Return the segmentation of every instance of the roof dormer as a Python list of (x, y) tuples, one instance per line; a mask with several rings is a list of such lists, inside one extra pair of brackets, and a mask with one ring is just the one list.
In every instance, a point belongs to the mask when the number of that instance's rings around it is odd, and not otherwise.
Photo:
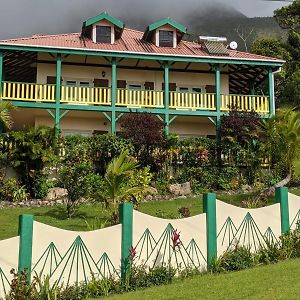
[(187, 31), (186, 27), (170, 18), (165, 19), (160, 21), (152, 24), (148, 26), (143, 36), (144, 40), (154, 43), (158, 47), (167, 47), (176, 48), (180, 42), (183, 36)]
[(83, 23), (82, 30), (82, 35), (83, 37), (92, 39), (94, 43), (105, 43), (114, 44), (116, 40), (120, 38), (122, 34), (125, 24), (111, 16), (106, 12), (101, 13), (101, 14), (89, 19)]

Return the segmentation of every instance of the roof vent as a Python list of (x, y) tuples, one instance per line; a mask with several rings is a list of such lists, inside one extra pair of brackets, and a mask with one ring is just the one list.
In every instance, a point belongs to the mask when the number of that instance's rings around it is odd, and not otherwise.
[(223, 55), (229, 56), (229, 52), (226, 46), (227, 46), (227, 38), (225, 37), (219, 37), (203, 36), (199, 36), (200, 44), (202, 44), (207, 52), (212, 55)]

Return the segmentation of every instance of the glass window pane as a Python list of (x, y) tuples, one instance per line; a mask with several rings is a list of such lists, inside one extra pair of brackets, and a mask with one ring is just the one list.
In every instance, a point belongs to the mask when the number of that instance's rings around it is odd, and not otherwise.
[(81, 81), (79, 84), (79, 86), (85, 87), (89, 87), (90, 85), (90, 83), (89, 82)]
[(185, 92), (189, 91), (189, 88), (187, 87), (180, 87), (178, 88), (180, 92)]
[(105, 43), (111, 43), (111, 27), (109, 26), (96, 26), (96, 42)]
[(192, 91), (195, 93), (202, 93), (202, 88), (192, 88)]
[(76, 81), (72, 80), (68, 80), (66, 83), (67, 86), (76, 86)]
[(173, 31), (160, 30), (159, 33), (159, 46), (164, 47), (173, 47)]
[(133, 90), (141, 90), (142, 88), (142, 86), (137, 84), (130, 84), (129, 86), (128, 84), (128, 89)]

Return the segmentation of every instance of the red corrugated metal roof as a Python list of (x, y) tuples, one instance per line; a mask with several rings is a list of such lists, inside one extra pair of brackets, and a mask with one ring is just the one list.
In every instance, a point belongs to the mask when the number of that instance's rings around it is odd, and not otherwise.
[[(122, 37), (113, 44), (95, 43), (89, 39), (82, 39), (80, 33), (61, 34), (53, 35), (34, 35), (30, 37), (4, 40), (0, 40), (0, 44), (6, 44), (30, 46), (40, 46), (64, 48), (71, 48), (85, 50), (94, 50), (123, 51), (135, 53), (160, 54), (184, 56), (205, 57), (214, 56), (208, 54), (202, 47), (200, 44), (186, 41), (181, 41), (176, 48), (158, 47), (155, 45), (142, 39), (143, 35), (143, 32), (131, 29), (125, 28), (123, 32)], [(229, 50), (229, 56), (224, 54), (224, 58), (248, 59), (270, 61), (278, 60), (275, 58), (267, 57), (239, 51)], [(223, 57), (222, 55), (218, 55), (218, 57)]]

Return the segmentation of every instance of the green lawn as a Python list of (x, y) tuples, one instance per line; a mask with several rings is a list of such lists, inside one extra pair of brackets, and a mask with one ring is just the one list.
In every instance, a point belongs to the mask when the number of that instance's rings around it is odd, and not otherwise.
[[(108, 215), (107, 211), (104, 211), (100, 205), (85, 204), (80, 206), (75, 216), (71, 219), (67, 219), (64, 206), (33, 208), (0, 209), (0, 240), (7, 238), (12, 237), (17, 235), (18, 220), (18, 216), (25, 213), (34, 215), (36, 220), (50, 225), (65, 229), (72, 230), (83, 231), (88, 230), (85, 221), (86, 219), (90, 222), (96, 217), (101, 218), (104, 222)], [(185, 206), (190, 208), (192, 215), (198, 214), (203, 211), (202, 202), (202, 197), (200, 196), (197, 198), (193, 198), (179, 199), (167, 201), (159, 201), (142, 203), (140, 211), (154, 216), (158, 216), (166, 218), (176, 218), (179, 216), (178, 212), (178, 208)], [(252, 194), (234, 195), (217, 194), (218, 199), (237, 205), (243, 200), (250, 198)], [(300, 196), (300, 189), (292, 191), (296, 194), (297, 192)]]
[(294, 168), (295, 174), (296, 176), (300, 176), (300, 159), (298, 160), (294, 163)]
[(217, 275), (208, 275), (197, 276), (189, 279), (178, 281), (168, 285), (145, 289), (120, 295), (112, 296), (105, 299), (113, 300), (137, 300), (141, 299), (146, 300), (160, 299), (158, 300), (177, 299), (186, 299), (190, 300), (207, 299), (264, 299), (299, 299), (300, 289), (300, 260), (290, 260), (272, 265), (259, 267), (243, 271)]

